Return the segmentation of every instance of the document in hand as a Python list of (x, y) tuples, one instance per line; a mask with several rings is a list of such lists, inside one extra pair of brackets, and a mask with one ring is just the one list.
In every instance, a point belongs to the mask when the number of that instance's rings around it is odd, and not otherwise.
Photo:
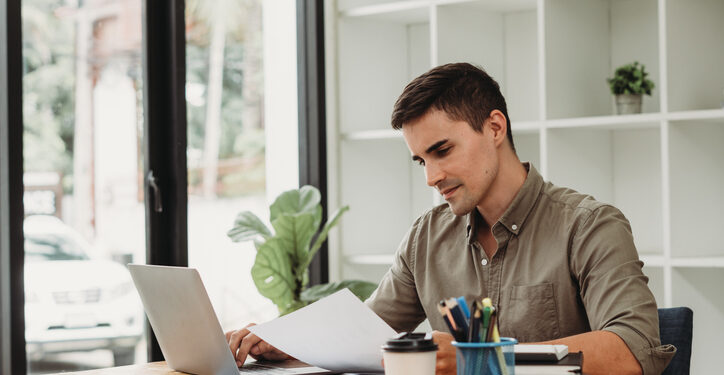
[(262, 324), (248, 328), (251, 332), (280, 350), (302, 361), (315, 366), (338, 372), (379, 372), (383, 370), (381, 363), (382, 359), (381, 346), (391, 337), (397, 333), (346, 288), (292, 313)]

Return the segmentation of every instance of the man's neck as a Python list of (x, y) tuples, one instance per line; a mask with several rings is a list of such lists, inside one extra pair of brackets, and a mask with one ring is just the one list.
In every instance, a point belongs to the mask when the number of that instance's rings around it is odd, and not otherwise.
[(489, 231), (505, 212), (519, 192), (527, 176), (527, 172), (524, 166), (514, 155), (511, 159), (505, 160), (501, 160), (501, 165), (495, 180), (491, 186), (488, 192), (483, 199), (477, 206), (478, 211), (487, 224), (479, 226), (482, 229), (487, 229)]

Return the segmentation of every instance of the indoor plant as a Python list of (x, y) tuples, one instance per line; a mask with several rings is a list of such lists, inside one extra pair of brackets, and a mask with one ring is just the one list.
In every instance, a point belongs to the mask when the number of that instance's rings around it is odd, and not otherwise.
[(642, 94), (651, 95), (651, 92), (654, 87), (654, 83), (647, 78), (648, 74), (645, 70), (645, 65), (635, 62), (621, 66), (616, 69), (613, 77), (607, 79), (612, 93), (616, 98), (616, 106), (617, 114), (622, 114), (641, 113)]
[(257, 251), (256, 259), (251, 271), (254, 282), (260, 293), (275, 303), (281, 315), (294, 311), (318, 299), (344, 288), (348, 288), (363, 301), (377, 288), (374, 283), (356, 280), (350, 280), (320, 285), (308, 288), (308, 266), (326, 238), (330, 229), (336, 225), (341, 215), (348, 210), (348, 206), (340, 207), (320, 229), (322, 217), (321, 196), (319, 190), (312, 186), (307, 185), (297, 189), (289, 190), (279, 195), (270, 207), (270, 220), (273, 231), (266, 226), (257, 216), (249, 211), (244, 211), (238, 214), (233, 227), (227, 234), (235, 242), (253, 240)]

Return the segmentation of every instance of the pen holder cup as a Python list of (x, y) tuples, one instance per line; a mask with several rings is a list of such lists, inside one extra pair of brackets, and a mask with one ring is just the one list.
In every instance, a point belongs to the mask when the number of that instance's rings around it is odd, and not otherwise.
[(499, 342), (488, 342), (484, 343), (476, 342), (451, 342), (456, 349), (456, 353), (457, 375), (515, 375), (515, 362), (514, 345), (518, 343), (516, 339), (502, 337)]

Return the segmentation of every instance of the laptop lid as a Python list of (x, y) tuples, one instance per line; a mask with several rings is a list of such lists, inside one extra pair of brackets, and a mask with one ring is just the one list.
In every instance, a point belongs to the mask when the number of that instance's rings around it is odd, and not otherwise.
[(207, 293), (197, 270), (191, 268), (128, 264), (128, 267), (145, 309), (147, 315), (168, 366), (175, 370), (196, 374), (238, 374), (239, 372)]

